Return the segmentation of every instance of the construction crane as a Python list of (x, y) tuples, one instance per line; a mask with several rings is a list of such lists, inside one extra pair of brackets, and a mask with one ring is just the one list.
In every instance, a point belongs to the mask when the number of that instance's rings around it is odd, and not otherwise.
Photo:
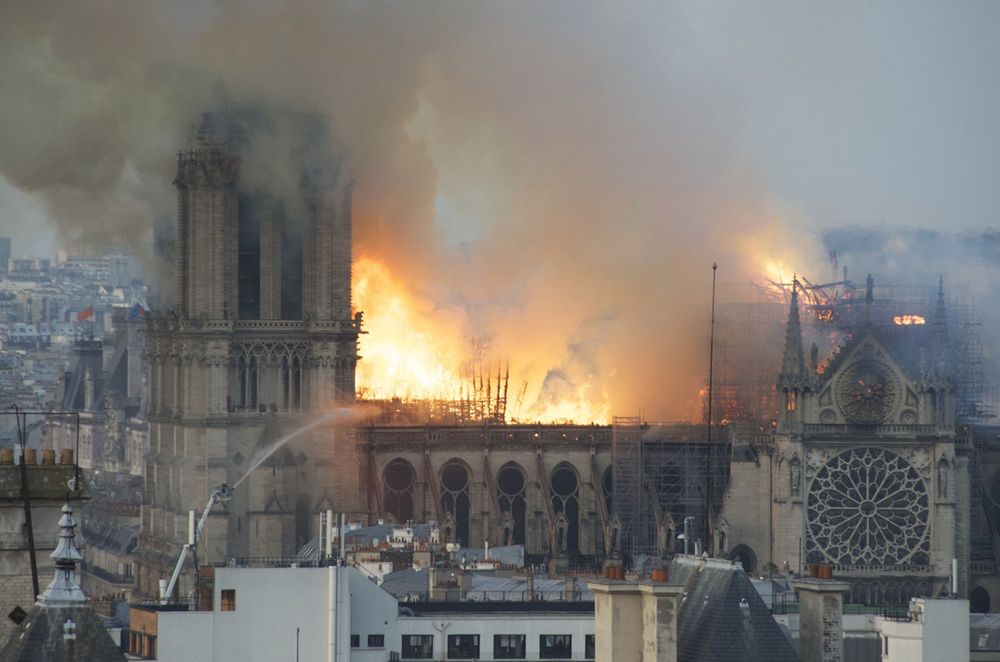
[(210, 512), (217, 503), (231, 499), (233, 489), (224, 483), (214, 490), (197, 524), (193, 523), (194, 510), (190, 511), (189, 530), (189, 537), (188, 542), (184, 544), (172, 575), (168, 583), (164, 580), (160, 580), (161, 596), (160, 594), (161, 603), (165, 604), (174, 591), (185, 561), (189, 551), (196, 553), (196, 549), (203, 528)]

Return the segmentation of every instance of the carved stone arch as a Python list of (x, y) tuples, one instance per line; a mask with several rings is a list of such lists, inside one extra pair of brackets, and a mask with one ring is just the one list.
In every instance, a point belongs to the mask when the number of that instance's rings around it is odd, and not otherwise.
[(971, 613), (991, 613), (991, 596), (988, 589), (981, 585), (977, 585), (970, 591), (969, 598), (969, 605)]
[(752, 574), (758, 570), (758, 557), (751, 547), (741, 542), (733, 547), (726, 556), (731, 560), (738, 562), (748, 574)]

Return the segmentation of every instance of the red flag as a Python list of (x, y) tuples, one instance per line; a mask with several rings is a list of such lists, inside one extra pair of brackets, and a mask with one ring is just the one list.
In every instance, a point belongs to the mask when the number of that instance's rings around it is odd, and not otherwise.
[(77, 321), (84, 321), (90, 318), (94, 315), (94, 311), (93, 306), (91, 306), (77, 314)]

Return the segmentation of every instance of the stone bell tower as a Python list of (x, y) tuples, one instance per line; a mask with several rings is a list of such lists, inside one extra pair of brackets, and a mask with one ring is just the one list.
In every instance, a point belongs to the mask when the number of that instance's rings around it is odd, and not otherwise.
[[(205, 115), (188, 148), (177, 155), (176, 301), (173, 310), (156, 310), (149, 323), (147, 355), (150, 363), (150, 438), (139, 554), (139, 589), (154, 594), (159, 579), (171, 569), (186, 538), (188, 510), (202, 511), (216, 485), (237, 483), (276, 441), (330, 411), (354, 402), (360, 315), (351, 317), (351, 185), (338, 167), (303, 164), (296, 186), (279, 188), (248, 174), (249, 164), (262, 160), (255, 145), (255, 131), (269, 128), (267, 116), (256, 110), (227, 108), (224, 112)], [(236, 489), (232, 501), (215, 506), (199, 545), (200, 560), (289, 554), (311, 538), (316, 513), (329, 507), (348, 512), (362, 512), (354, 435), (322, 424), (282, 447)], [(285, 121), (311, 129), (322, 121), (312, 116), (296, 115)]]

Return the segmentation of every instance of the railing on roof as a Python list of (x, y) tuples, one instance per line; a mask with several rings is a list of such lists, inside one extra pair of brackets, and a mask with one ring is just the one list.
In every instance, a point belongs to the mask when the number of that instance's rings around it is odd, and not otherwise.
[(107, 582), (115, 584), (127, 585), (131, 586), (135, 584), (135, 576), (110, 572), (100, 567), (86, 562), (81, 562), (81, 570), (85, 573)]
[(214, 564), (217, 567), (258, 568), (288, 568), (293, 567), (308, 568), (327, 567), (335, 563), (335, 559), (331, 558), (307, 559), (302, 559), (296, 556), (272, 556), (270, 557), (236, 557)]
[(802, 429), (804, 433), (842, 436), (846, 435), (897, 434), (909, 434), (930, 435), (940, 432), (947, 432), (948, 428), (940, 428), (933, 424), (891, 424), (867, 426), (863, 425), (837, 424), (802, 424)]
[(869, 565), (857, 565), (833, 564), (832, 569), (835, 574), (844, 573), (855, 575), (863, 574), (866, 575), (882, 575), (886, 574), (901, 575), (924, 575), (931, 574), (931, 567), (928, 565), (881, 565), (877, 564)]
[[(842, 609), (842, 614), (861, 615), (874, 615), (893, 620), (907, 621), (913, 619), (910, 615), (908, 605), (871, 605), (844, 603)], [(771, 613), (775, 615), (798, 614), (800, 609), (800, 604), (797, 597), (794, 593), (772, 595), (772, 602), (770, 606)]]

